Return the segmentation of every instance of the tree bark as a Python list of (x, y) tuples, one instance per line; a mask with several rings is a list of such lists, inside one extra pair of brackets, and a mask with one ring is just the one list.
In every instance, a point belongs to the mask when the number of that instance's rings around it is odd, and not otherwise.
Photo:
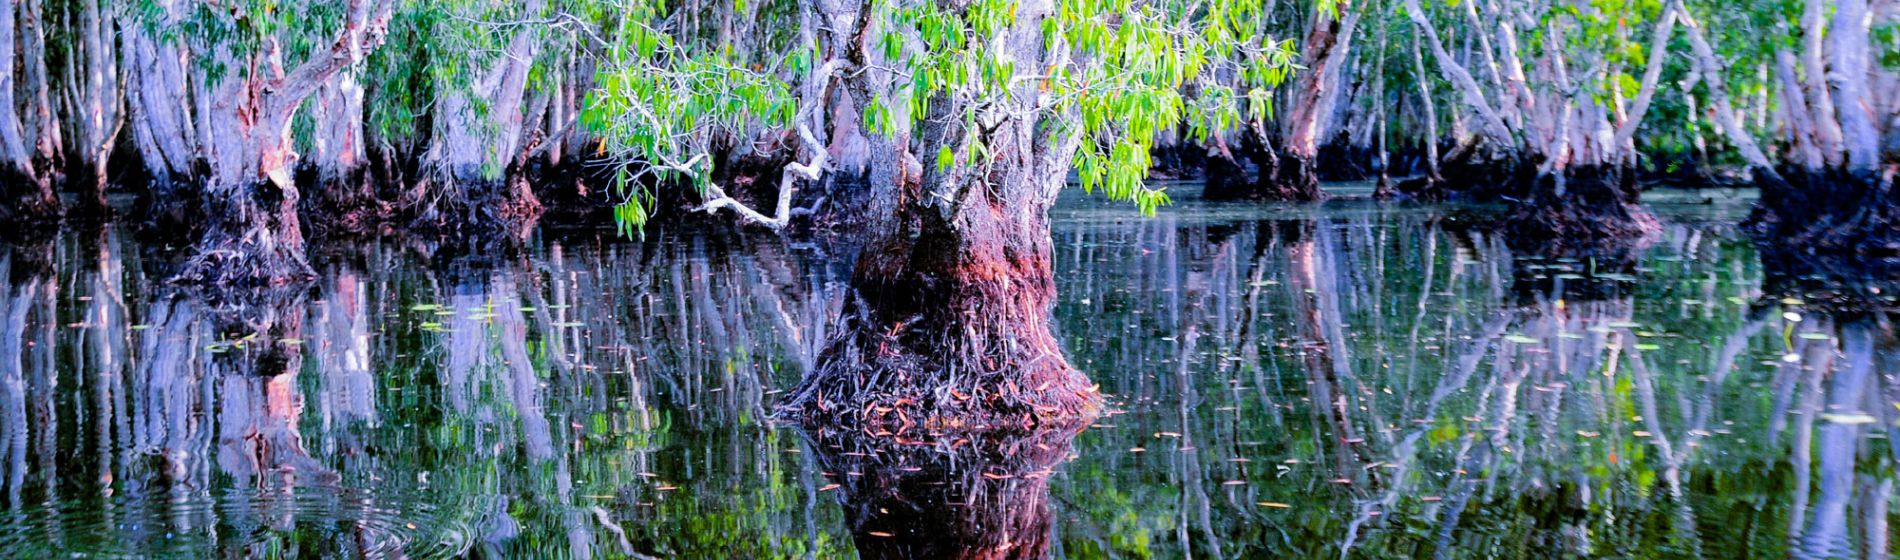
[(106, 12), (111, 6), (102, 6), (101, 0), (79, 0), (76, 14), (70, 4), (65, 15), (65, 26), (74, 36), (66, 54), (62, 97), (68, 129), (67, 182), (78, 194), (74, 214), (94, 218), (110, 216), (112, 212), (106, 196), (109, 181), (107, 165), (124, 121), (124, 103), (125, 89), (119, 78), (120, 66), (114, 24), (117, 18)]
[(292, 176), (293, 153), (289, 133), (291, 118), (302, 103), (332, 77), (382, 43), (394, 0), (351, 0), (343, 25), (332, 44), (289, 72), (284, 72), (275, 39), (269, 39), (246, 60), (240, 60), (227, 48), (216, 53), (226, 68), (245, 68), (243, 75), (227, 75), (213, 87), (208, 82), (200, 94), (211, 100), (197, 116), (201, 152), (208, 164), (204, 190), (208, 225), (197, 244), (197, 251), (175, 281), (205, 285), (238, 286), (276, 285), (315, 277), (305, 258), (303, 236), (297, 211), (299, 191)]
[(1828, 51), (1829, 70), (1827, 78), (1837, 102), (1836, 108), (1843, 137), (1843, 148), (1846, 156), (1843, 167), (1851, 175), (1870, 184), (1876, 180), (1873, 176), (1879, 163), (1879, 137), (1870, 110), (1866, 84), (1872, 62), (1869, 45), (1869, 30), (1872, 18), (1866, 0), (1837, 0), (1832, 29), (1828, 36), (1830, 43)]
[[(1803, 64), (1805, 75), (1806, 96), (1810, 104), (1812, 119), (1816, 126), (1816, 138), (1818, 147), (1829, 166), (1838, 165), (1844, 156), (1844, 142), (1842, 127), (1835, 117), (1836, 111), (1832, 96), (1826, 84), (1826, 68), (1823, 57), (1824, 21), (1827, 0), (1807, 0), (1804, 4), (1804, 10), (1801, 21), (1803, 28)], [(1719, 78), (1711, 78), (1712, 83), (1721, 83)]]
[(1665, 62), (1664, 58), (1675, 23), (1674, 15), (1680, 0), (1673, 0), (1663, 8), (1648, 48), (1646, 66), (1640, 84), (1638, 93), (1621, 125), (1617, 127), (1614, 140), (1609, 148), (1617, 155), (1608, 159), (1613, 165), (1634, 167), (1637, 154), (1633, 141), (1634, 136), (1650, 106)]
[(205, 163), (198, 150), (201, 141), (196, 116), (208, 110), (209, 100), (193, 98), (198, 89), (202, 89), (204, 77), (191, 66), (192, 54), (180, 40), (164, 38), (157, 30), (171, 29), (181, 24), (190, 8), (184, 1), (159, 2), (161, 10), (152, 22), (129, 16), (122, 35), (126, 65), (141, 70), (130, 74), (127, 104), (129, 138), (138, 153), (145, 183), (140, 202), (140, 213), (149, 225), (192, 231), (203, 203), (201, 185), (206, 178), (199, 164)]
[[(412, 215), (414, 225), (427, 228), (499, 231), (523, 238), (542, 213), (541, 203), (518, 170), (526, 154), (520, 151), (529, 74), (539, 49), (533, 26), (520, 26), (490, 66), (465, 87), (444, 82), (437, 85), (441, 90), (435, 109), (435, 127), (428, 152), (424, 157), (424, 174), (418, 188), (399, 203)], [(546, 8), (546, 0), (532, 0), (522, 6), (522, 13), (537, 14)]]
[[(1341, 86), (1344, 65), (1350, 54), (1351, 39), (1359, 18), (1349, 0), (1338, 0), (1330, 11), (1315, 5), (1305, 43), (1302, 48), (1301, 64), (1305, 71), (1298, 73), (1294, 96), (1287, 120), (1285, 154), (1273, 179), (1278, 188), (1270, 189), (1294, 200), (1316, 200), (1324, 198), (1313, 170), (1319, 151), (1323, 127), (1321, 122), (1331, 111), (1332, 102)], [(1263, 169), (1262, 182), (1267, 179)]]
[(34, 31), (17, 29), (16, 23), (27, 18), (28, 7), (21, 6), (20, 0), (8, 0), (0, 17), (0, 71), (0, 114), (0, 223), (14, 232), (30, 224), (59, 218), (60, 212), (59, 201), (49, 178), (37, 168), (29, 137), (28, 120), (22, 118), (23, 103), (16, 95), (20, 74), (14, 72), (14, 68), (30, 68), (40, 64), (16, 37), (31, 36)]
[(300, 161), (297, 181), (310, 189), (310, 197), (305, 199), (304, 209), (316, 228), (340, 232), (364, 232), (382, 223), (388, 210), (387, 205), (380, 201), (369, 176), (365, 137), (364, 91), (351, 71), (342, 71), (321, 86), (310, 104), (311, 145)]
[[(872, 143), (872, 218), (865, 223), (870, 242), (857, 261), (852, 280), (853, 294), (815, 368), (789, 397), (784, 414), (810, 422), (844, 421), (899, 433), (913, 426), (940, 429), (994, 429), (1068, 423), (1094, 416), (1101, 400), (1085, 376), (1070, 365), (1052, 331), (1049, 313), (1055, 297), (1048, 211), (1066, 182), (1072, 158), (1081, 141), (1077, 127), (1058, 126), (1051, 120), (1068, 117), (1026, 110), (1037, 101), (1037, 81), (1023, 78), (1003, 107), (969, 108), (959, 95), (936, 94), (923, 118), (913, 144), (877, 140)], [(1068, 61), (1068, 46), (1059, 41), (1045, 47), (1039, 24), (1055, 6), (1033, 2), (1019, 8), (1014, 25), (998, 34), (997, 44), (1015, 57), (1022, 76)], [(911, 153), (936, 154), (944, 150), (956, 155), (955, 166), (927, 165), (911, 180)], [(863, 91), (896, 82), (867, 70), (845, 80), (848, 89)], [(977, 141), (989, 149), (989, 160), (973, 161)], [(963, 126), (966, 108), (978, 112), (974, 129)], [(872, 55), (846, 44), (844, 59)]]

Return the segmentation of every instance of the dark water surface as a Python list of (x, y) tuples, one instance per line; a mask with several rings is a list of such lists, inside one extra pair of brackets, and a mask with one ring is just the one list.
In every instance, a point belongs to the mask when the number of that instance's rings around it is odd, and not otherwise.
[(1080, 433), (926, 442), (770, 426), (772, 404), (813, 362), (848, 288), (848, 247), (655, 231), (648, 242), (617, 240), (608, 232), (546, 232), (520, 257), (391, 241), (314, 248), (320, 277), (311, 293), (207, 302), (161, 282), (168, 251), (123, 231), (66, 231), (51, 241), (0, 246), (0, 251), (0, 557), (96, 556), (259, 557), (555, 557), (824, 558), (964, 553), (971, 557), (1813, 557), (1882, 555), (1891, 548), (1894, 465), (1900, 454), (1900, 344), (1870, 304), (1819, 305), (1802, 294), (1767, 293), (1757, 251), (1736, 227), (1749, 203), (1718, 192), (1650, 195), (1668, 227), (1633, 263), (1514, 256), (1482, 210), (1340, 201), (1317, 206), (1179, 204), (1148, 220), (1123, 207), (1077, 197), (1057, 210), (1058, 329), (1072, 360), (1113, 396), (1115, 413)]

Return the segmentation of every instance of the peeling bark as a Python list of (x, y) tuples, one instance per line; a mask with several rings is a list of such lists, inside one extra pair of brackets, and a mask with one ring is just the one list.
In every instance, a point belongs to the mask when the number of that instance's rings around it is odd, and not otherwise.
[(303, 235), (297, 210), (300, 193), (292, 175), (293, 153), (289, 133), (290, 122), (298, 108), (326, 82), (380, 44), (393, 9), (394, 0), (353, 0), (347, 7), (345, 22), (330, 45), (288, 73), (282, 68), (278, 44), (273, 38), (244, 61), (226, 49), (216, 53), (227, 68), (245, 70), (203, 87), (196, 122), (200, 140), (197, 152), (205, 158), (205, 212), (209, 222), (197, 243), (197, 251), (174, 281), (204, 285), (239, 286), (271, 285), (310, 279), (314, 275), (305, 258)]
[[(1050, 309), (1055, 297), (1048, 211), (1066, 182), (1071, 160), (1082, 139), (1071, 127), (1057, 127), (1041, 121), (1072, 115), (1014, 118), (980, 109), (976, 129), (965, 129), (959, 116), (966, 110), (958, 99), (939, 94), (920, 123), (915, 146), (873, 139), (869, 173), (875, 206), (867, 230), (872, 239), (857, 261), (852, 283), (854, 292), (815, 367), (789, 398), (782, 413), (814, 423), (841, 421), (899, 433), (909, 428), (990, 430), (1070, 423), (1090, 418), (1100, 410), (1100, 397), (1084, 375), (1069, 364), (1051, 329)], [(1020, 73), (1067, 63), (1067, 44), (1045, 45), (1039, 29), (1052, 4), (1028, 4), (1017, 13), (1015, 25), (999, 33), (998, 43), (1019, 60)], [(975, 141), (989, 147), (994, 158), (983, 165), (922, 166), (915, 182), (910, 181), (912, 153), (934, 154), (944, 149), (967, 159)], [(896, 84), (881, 72), (867, 70), (845, 80), (854, 97)], [(1036, 82), (1021, 79), (1010, 104), (1036, 103)], [(855, 41), (838, 50), (856, 63), (870, 55)], [(823, 14), (835, 20), (860, 20), (854, 11)]]
[[(467, 229), (499, 231), (523, 238), (542, 213), (542, 204), (519, 171), (525, 161), (522, 147), (528, 79), (539, 49), (532, 26), (522, 26), (495, 57), (491, 66), (465, 86), (439, 82), (444, 91), (436, 102), (434, 127), (418, 185), (399, 202), (415, 226), (448, 230)], [(539, 13), (546, 8), (546, 0), (534, 0), (522, 5), (523, 13)]]
[(31, 29), (21, 30), (16, 23), (27, 18), (31, 6), (22, 6), (18, 0), (7, 0), (4, 13), (0, 13), (0, 226), (8, 226), (13, 232), (31, 224), (59, 218), (61, 210), (50, 179), (37, 167), (27, 124), (31, 120), (23, 118), (21, 111), (23, 104), (17, 96), (21, 75), (13, 71), (20, 67), (32, 68), (41, 63), (16, 37), (30, 37), (35, 32)]

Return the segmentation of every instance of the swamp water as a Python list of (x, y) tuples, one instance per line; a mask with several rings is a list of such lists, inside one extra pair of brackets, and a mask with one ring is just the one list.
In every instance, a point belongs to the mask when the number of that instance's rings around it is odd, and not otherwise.
[(854, 556), (1115, 557), (1826, 557), (1889, 551), (1900, 410), (1900, 344), (1877, 317), (1765, 289), (1765, 268), (1740, 230), (1749, 201), (1719, 193), (1653, 193), (1648, 199), (1667, 225), (1657, 242), (1624, 263), (1520, 256), (1485, 228), (1486, 210), (1341, 201), (1315, 206), (1183, 203), (1151, 217), (1079, 195), (1056, 209), (1057, 328), (1071, 359), (1109, 394), (1114, 412), (1080, 433), (926, 441), (917, 434), (809, 433), (766, 420), (776, 398), (812, 365), (848, 289), (848, 247), (656, 231), (643, 243), (593, 231), (546, 231), (519, 257), (395, 242), (312, 248), (320, 278), (310, 292), (239, 302), (196, 299), (161, 282), (169, 251), (117, 230), (66, 233), (0, 250), (0, 556), (837, 558)]

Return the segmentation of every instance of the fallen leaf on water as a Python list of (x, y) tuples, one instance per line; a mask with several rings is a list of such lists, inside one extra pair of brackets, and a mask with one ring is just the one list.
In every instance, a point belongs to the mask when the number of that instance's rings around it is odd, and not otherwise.
[(1862, 414), (1824, 414), (1820, 417), (1825, 421), (1840, 424), (1866, 424), (1875, 422), (1876, 418), (1870, 415)]

